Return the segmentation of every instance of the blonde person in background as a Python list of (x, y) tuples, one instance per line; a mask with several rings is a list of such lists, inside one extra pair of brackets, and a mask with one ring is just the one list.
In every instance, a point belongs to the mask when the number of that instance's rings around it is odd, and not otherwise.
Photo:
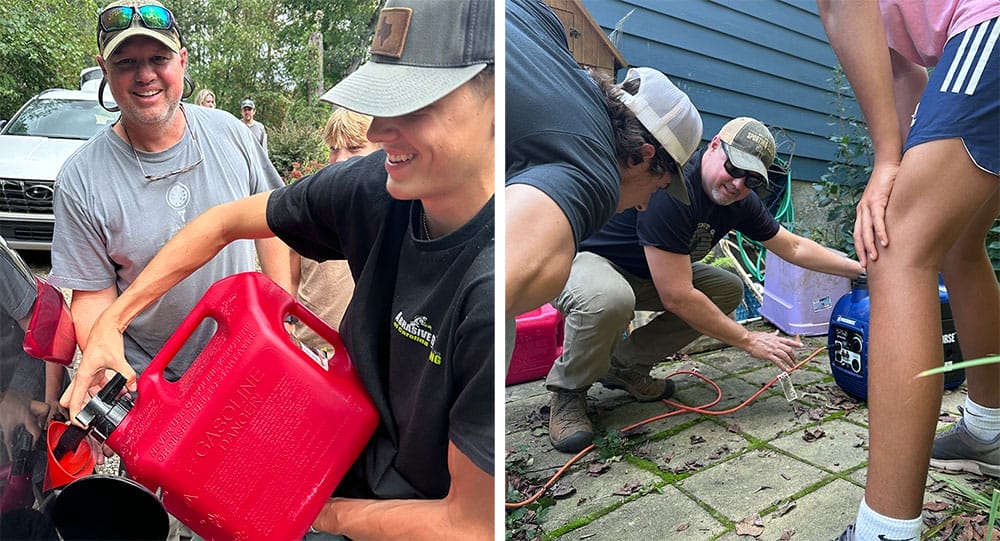
[[(334, 329), (339, 329), (341, 319), (353, 294), (354, 281), (346, 260), (332, 260), (320, 262), (292, 253), (292, 282), (298, 299)], [(330, 115), (324, 130), (324, 142), (330, 149), (329, 164), (345, 161), (356, 156), (365, 156), (379, 149), (378, 145), (367, 140), (366, 135), (373, 118), (369, 116), (338, 108)], [(323, 350), (327, 343), (300, 322), (296, 322), (292, 333), (298, 340), (315, 349)]]
[(203, 87), (196, 95), (194, 102), (197, 105), (209, 108), (216, 108), (216, 97), (213, 91)]

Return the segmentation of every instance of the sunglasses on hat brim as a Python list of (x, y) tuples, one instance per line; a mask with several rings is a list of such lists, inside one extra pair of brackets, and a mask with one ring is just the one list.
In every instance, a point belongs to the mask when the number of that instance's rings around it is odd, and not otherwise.
[(131, 26), (134, 18), (138, 14), (141, 24), (149, 29), (158, 30), (169, 30), (175, 27), (175, 20), (171, 11), (165, 7), (154, 5), (146, 5), (138, 7), (122, 6), (110, 7), (99, 15), (99, 31), (114, 32), (123, 30)]

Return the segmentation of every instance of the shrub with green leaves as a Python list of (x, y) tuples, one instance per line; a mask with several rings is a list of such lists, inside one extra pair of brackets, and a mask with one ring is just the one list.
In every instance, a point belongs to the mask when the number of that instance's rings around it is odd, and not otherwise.
[(282, 177), (287, 179), (294, 168), (293, 163), (307, 164), (313, 161), (323, 164), (327, 163), (329, 150), (324, 144), (321, 131), (313, 126), (290, 122), (286, 122), (279, 126), (268, 128), (268, 151), (272, 163)]

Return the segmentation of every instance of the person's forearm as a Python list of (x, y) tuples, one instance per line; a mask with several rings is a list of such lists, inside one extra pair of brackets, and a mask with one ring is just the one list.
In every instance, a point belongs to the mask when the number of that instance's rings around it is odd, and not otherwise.
[(52, 362), (45, 362), (45, 402), (53, 403), (57, 403), (63, 391), (62, 386), (63, 380), (66, 370), (63, 366)]
[(785, 259), (789, 262), (801, 267), (817, 272), (839, 276), (853, 279), (858, 277), (864, 270), (860, 263), (826, 248), (812, 240), (800, 237), (797, 247), (791, 257)]
[(238, 239), (261, 239), (274, 236), (265, 223), (266, 204), (270, 191), (245, 199), (219, 205), (208, 210), (190, 222), (165, 244), (135, 280), (102, 315), (101, 319), (113, 325), (121, 333), (137, 315), (175, 285), (201, 267), (231, 242)]
[(744, 348), (749, 332), (741, 325), (724, 313), (712, 302), (710, 298), (700, 291), (692, 288), (685, 294), (677, 298), (669, 299), (661, 299), (666, 309), (680, 318), (700, 333), (732, 346)]
[(297, 252), (290, 250), (290, 276), (291, 290), (289, 291), (294, 297), (299, 298), (299, 287), (301, 286), (302, 266), (302, 258)]
[(71, 314), (74, 326), (74, 330), (78, 345), (81, 351), (86, 351), (91, 330), (95, 322), (102, 312), (112, 304), (118, 296), (116, 286), (111, 286), (102, 290), (92, 291), (74, 290), (71, 299)]
[(294, 295), (297, 290), (293, 278), (294, 273), (292, 267), (292, 252), (280, 239), (272, 237), (255, 240), (257, 251), (263, 273), (284, 289)]
[(893, 76), (885, 32), (876, 0), (854, 1), (817, 0), (823, 24), (832, 47), (850, 82), (867, 124), (877, 160), (899, 162), (902, 151), (902, 143), (893, 90)]
[(225, 244), (215, 237), (207, 226), (211, 222), (203, 219), (213, 211), (211, 209), (180, 230), (170, 241), (168, 241), (135, 280), (101, 316), (101, 319), (113, 325), (122, 334), (134, 318), (150, 305), (161, 297), (171, 288), (199, 268), (221, 251)]
[[(493, 537), (492, 525), (488, 523), (477, 523), (456, 509), (451, 509), (446, 500), (370, 500), (335, 498), (327, 503), (316, 522), (321, 530), (341, 534), (355, 541), (378, 540), (434, 541), (449, 540), (487, 540)], [(338, 526), (329, 530), (321, 526), (328, 522)]]
[(899, 132), (901, 141), (905, 141), (909, 131), (910, 125), (919, 102), (926, 87), (929, 77), (927, 69), (911, 62), (894, 51), (889, 50), (893, 75), (893, 86), (897, 117), (899, 124)]

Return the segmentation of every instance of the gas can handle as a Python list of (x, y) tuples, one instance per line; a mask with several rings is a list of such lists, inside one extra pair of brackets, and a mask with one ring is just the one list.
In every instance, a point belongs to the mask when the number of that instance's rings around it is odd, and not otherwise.
[[(174, 358), (205, 318), (210, 316), (217, 311), (210, 308), (206, 303), (198, 302), (189, 314), (185, 317), (177, 328), (168, 338), (161, 349), (154, 356), (144, 373), (157, 378), (161, 378), (164, 370)], [(216, 333), (227, 325), (223, 318), (216, 317), (215, 321), (218, 326)], [(209, 287), (209, 293), (216, 286)]]
[(301, 321), (311, 330), (335, 348), (329, 360), (329, 370), (347, 374), (353, 372), (352, 362), (339, 334), (326, 323), (301, 303), (293, 299), (288, 309), (288, 313)]

